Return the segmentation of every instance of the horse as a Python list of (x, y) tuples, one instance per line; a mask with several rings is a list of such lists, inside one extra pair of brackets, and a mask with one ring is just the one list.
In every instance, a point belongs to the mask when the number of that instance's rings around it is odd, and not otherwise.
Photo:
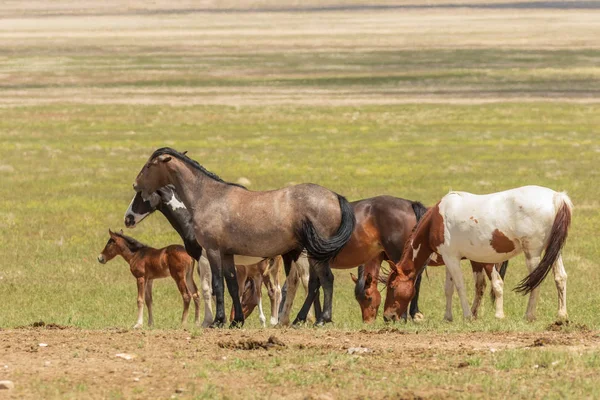
[[(273, 327), (278, 324), (278, 320), (279, 304), (281, 300), (281, 290), (279, 282), (279, 274), (283, 261), (281, 256), (263, 260), (259, 263), (248, 265), (236, 265), (236, 271), (238, 283), (240, 290), (240, 296), (244, 318), (247, 319), (257, 305), (259, 309), (259, 320), (263, 328), (266, 324), (266, 320), (262, 306), (262, 293), (261, 288), (264, 283), (271, 300), (271, 316), (270, 323)], [(233, 320), (234, 314), (233, 306), (229, 317)]]
[[(372, 323), (376, 318), (381, 301), (381, 296), (377, 288), (377, 284), (381, 262), (387, 259), (399, 261), (401, 257), (405, 242), (408, 238), (414, 226), (427, 209), (421, 203), (391, 196), (384, 195), (356, 201), (350, 203), (356, 218), (356, 223), (352, 236), (331, 264), (331, 268), (338, 269), (348, 269), (363, 265), (360, 271), (364, 271), (355, 282), (355, 296), (360, 306), (363, 322)], [(286, 282), (288, 295), (284, 296), (283, 306), (280, 312), (280, 324), (285, 325), (290, 321), (288, 316), (292, 306), (298, 280)], [(410, 316), (415, 319), (421, 319), (422, 315), (418, 308), (418, 293), (411, 304)], [(306, 263), (298, 263), (296, 268), (301, 268)], [(420, 283), (420, 278), (416, 284), (418, 289)]]
[[(567, 319), (566, 294), (567, 275), (562, 260), (561, 251), (566, 241), (571, 221), (573, 205), (566, 193), (539, 186), (526, 186), (483, 196), (465, 192), (450, 192), (425, 214), (407, 244), (401, 262), (391, 265), (392, 270), (388, 278), (386, 302), (384, 308), (384, 319), (396, 321), (405, 310), (414, 294), (414, 281), (433, 254), (440, 255), (446, 267), (447, 281), (446, 290), (448, 296), (448, 280), (452, 280), (458, 291), (464, 318), (471, 319), (472, 313), (468, 305), (460, 263), (461, 257), (487, 263), (498, 263), (509, 259), (521, 253), (525, 254), (529, 274), (516, 288), (517, 292), (530, 295), (525, 317), (529, 322), (536, 319), (535, 311), (540, 285), (552, 267), (558, 295), (558, 319)], [(446, 317), (451, 319), (451, 310), (447, 306)]]
[(197, 162), (171, 148), (161, 148), (154, 151), (137, 176), (133, 187), (145, 199), (161, 187), (173, 184), (187, 209), (191, 212), (194, 231), (198, 243), (205, 249), (213, 274), (213, 286), (216, 292), (217, 308), (213, 326), (222, 326), (225, 322), (223, 280), (224, 274), (234, 306), (234, 317), (229, 327), (241, 327), (244, 321), (234, 263), (234, 255), (253, 256), (258, 260), (283, 255), (285, 260), (296, 258), (305, 248), (311, 264), (310, 291), (297, 318), (299, 322), (304, 321), (320, 287), (324, 288), (324, 308), (316, 324), (321, 325), (331, 321), (332, 313), (333, 277), (329, 264), (349, 240), (354, 229), (355, 219), (353, 209), (344, 197), (316, 184), (302, 184), (271, 191), (251, 191), (238, 185), (225, 182), (215, 174), (208, 171)]
[[(139, 192), (135, 194), (124, 216), (124, 224), (129, 228), (134, 228), (138, 223), (157, 210), (164, 215), (183, 240), (186, 251), (190, 256), (198, 261), (198, 271), (201, 281), (200, 285), (205, 306), (202, 326), (207, 327), (213, 322), (211, 272), (209, 262), (202, 254), (202, 248), (197, 242), (191, 220), (191, 215), (179, 197), (173, 185), (167, 185), (152, 193), (146, 202)], [(278, 277), (270, 280), (264, 280), (271, 301), (272, 309), (271, 323), (278, 318), (278, 306), (281, 296)], [(261, 304), (257, 303), (261, 313), (259, 318), (263, 326), (265, 320)], [(245, 267), (236, 263), (236, 272)], [(240, 282), (238, 278), (238, 285), (243, 288), (245, 280)], [(244, 311), (245, 319), (251, 312)], [(273, 265), (267, 270), (271, 274), (273, 269)]]
[(179, 245), (171, 245), (160, 249), (156, 249), (145, 245), (136, 240), (121, 233), (116, 233), (109, 230), (110, 237), (104, 248), (98, 257), (99, 263), (104, 264), (119, 255), (129, 263), (132, 275), (136, 278), (138, 291), (137, 301), (138, 315), (134, 329), (141, 328), (143, 324), (143, 315), (144, 297), (148, 310), (148, 325), (153, 326), (152, 299), (152, 289), (154, 279), (164, 278), (170, 275), (175, 281), (183, 299), (184, 307), (182, 317), (182, 325), (187, 320), (190, 302), (193, 297), (195, 305), (195, 323), (198, 324), (200, 307), (197, 288), (193, 279), (194, 261), (187, 253), (184, 247)]

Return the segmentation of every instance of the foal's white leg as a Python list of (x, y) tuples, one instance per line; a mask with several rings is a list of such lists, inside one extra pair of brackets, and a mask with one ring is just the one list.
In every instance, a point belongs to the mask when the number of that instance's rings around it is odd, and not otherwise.
[(472, 317), (471, 310), (467, 298), (463, 275), (460, 266), (460, 258), (451, 256), (443, 256), (446, 267), (449, 272), (456, 287), (459, 297), (461, 305), (463, 312), (463, 317), (466, 319), (471, 319)]
[(482, 299), (485, 292), (486, 284), (485, 272), (483, 269), (479, 271), (473, 271), (473, 275), (475, 283), (475, 295), (473, 303), (471, 308), (471, 312), (474, 318), (477, 318), (479, 309), (481, 305)]
[(203, 256), (198, 260), (198, 272), (200, 277), (200, 281), (201, 289), (205, 307), (204, 312), (204, 319), (201, 327), (207, 327), (211, 325), (214, 319), (212, 308), (212, 274), (209, 263), (208, 259)]
[(262, 303), (262, 276), (261, 279), (255, 279), (254, 281), (254, 285), (255, 295), (258, 299), (259, 319), (260, 323), (263, 328), (266, 326), (266, 318), (264, 314)]
[(290, 271), (286, 280), (287, 288), (286, 300), (285, 300), (281, 315), (279, 317), (279, 323), (284, 326), (289, 325), (289, 318), (298, 286), (299, 280), (299, 270), (298, 266), (296, 262), (292, 262), (291, 266)]
[(271, 302), (271, 314), (270, 323), (272, 327), (278, 324), (279, 317), (278, 313), (282, 295), (278, 277), (275, 273), (271, 277), (271, 287), (269, 291), (269, 295)]
[(454, 291), (454, 285), (449, 271), (447, 267), (446, 269), (445, 293), (446, 297), (446, 309), (444, 317), (445, 320), (451, 322), (453, 321), (452, 308), (452, 299)]
[(568, 318), (566, 301), (567, 281), (567, 274), (564, 267), (561, 254), (553, 266), (554, 278), (557, 289), (558, 295), (558, 319), (563, 320), (567, 320)]
[(496, 307), (495, 317), (500, 319), (504, 318), (503, 305), (503, 287), (504, 283), (500, 275), (495, 266), (494, 267), (491, 274), (491, 281), (492, 289), (494, 293), (495, 297), (495, 309)]
[(152, 292), (153, 280), (149, 280), (146, 282), (145, 291), (145, 299), (148, 312), (148, 326), (153, 326), (153, 322), (152, 301), (153, 301), (152, 296)]
[[(540, 289), (539, 286), (530, 293), (530, 294), (526, 312), (525, 317), (530, 322), (536, 320), (536, 307), (539, 296), (539, 291)], [(541, 258), (539, 253), (532, 255), (532, 253), (526, 253), (526, 264), (530, 274), (539, 264)]]

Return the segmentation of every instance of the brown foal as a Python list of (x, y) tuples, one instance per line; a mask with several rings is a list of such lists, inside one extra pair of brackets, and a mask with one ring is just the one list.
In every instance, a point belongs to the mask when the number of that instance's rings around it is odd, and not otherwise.
[[(278, 324), (279, 307), (282, 297), (279, 277), (281, 268), (283, 265), (283, 260), (281, 256), (276, 256), (278, 257), (265, 259), (257, 263), (249, 265), (236, 265), (236, 274), (243, 311), (245, 320), (251, 314), (257, 305), (259, 308), (259, 319), (262, 327), (266, 326), (266, 319), (262, 307), (262, 285), (264, 284), (267, 289), (271, 304), (271, 316), (270, 323), (273, 327)], [(234, 315), (233, 305), (229, 318), (233, 319)]]
[(109, 230), (110, 238), (102, 252), (98, 257), (98, 261), (103, 264), (109, 261), (118, 255), (122, 256), (130, 265), (130, 271), (137, 281), (138, 294), (137, 298), (138, 312), (137, 321), (133, 328), (141, 328), (143, 324), (143, 312), (144, 298), (148, 309), (148, 325), (153, 326), (152, 301), (152, 290), (153, 280), (170, 276), (174, 279), (181, 294), (184, 305), (182, 323), (187, 320), (191, 300), (193, 297), (195, 304), (195, 324), (199, 322), (200, 301), (197, 288), (193, 279), (194, 261), (187, 253), (184, 247), (179, 245), (172, 245), (159, 249), (152, 248), (141, 243), (136, 240), (121, 233), (116, 233)]

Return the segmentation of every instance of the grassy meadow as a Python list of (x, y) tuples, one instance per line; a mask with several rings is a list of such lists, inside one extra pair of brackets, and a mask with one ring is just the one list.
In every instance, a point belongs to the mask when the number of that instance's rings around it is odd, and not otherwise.
[[(183, 151), (227, 181), (249, 178), (251, 190), (268, 190), (306, 181), (321, 184), (353, 200), (388, 194), (433, 204), (451, 189), (485, 193), (531, 184), (567, 191), (575, 204), (574, 220), (563, 256), (568, 277), (568, 310), (572, 329), (599, 330), (600, 188), (600, 59), (598, 10), (411, 10), (251, 13), (192, 12), (107, 15), (92, 6), (86, 16), (39, 16), (41, 4), (31, 1), (18, 11), (5, 4), (8, 17), (0, 21), (0, 258), (0, 330), (9, 330), (41, 320), (84, 329), (130, 328), (135, 321), (135, 282), (122, 258), (101, 266), (95, 259), (108, 239), (107, 229), (123, 229), (123, 215), (134, 193), (130, 185), (153, 149), (167, 145)], [(457, 382), (452, 370), (419, 371), (420, 384), (440, 389), (431, 397), (471, 396), (455, 387), (478, 380), (482, 372), (509, 373), (514, 381), (485, 378), (478, 396), (497, 394), (527, 397), (516, 381), (544, 382), (534, 397), (600, 396), (591, 372), (597, 367), (598, 352), (574, 353), (567, 348), (531, 354), (515, 348), (494, 357), (475, 354)], [(543, 285), (536, 323), (523, 321), (527, 299), (509, 290), (527, 274), (522, 255), (510, 262), (505, 284), (505, 321), (496, 321), (487, 295), (481, 319), (463, 324), (457, 297), (454, 306), (455, 323), (444, 323), (444, 270), (431, 268), (422, 285), (421, 308), (427, 319), (422, 323), (401, 325), (398, 329), (421, 334), (541, 332), (555, 320), (557, 303), (552, 276)], [(363, 327), (348, 271), (336, 271), (333, 324), (324, 331), (376, 331), (384, 327), (381, 316), (375, 325)], [(261, 371), (273, 366), (268, 361), (239, 357), (196, 373), (202, 383), (186, 394), (195, 397), (237, 397), (249, 391), (222, 391), (215, 378), (230, 371)], [(173, 281), (166, 279), (155, 283), (154, 310), (156, 328), (178, 332), (181, 303)], [(180, 241), (178, 236), (158, 213), (127, 233), (156, 248)], [(319, 392), (329, 385), (308, 368), (288, 380), (268, 373), (261, 383), (262, 393), (274, 395), (270, 388), (284, 384)], [(323, 363), (346, 365), (344, 358), (329, 351), (279, 358), (284, 365)], [(363, 394), (344, 390), (346, 384), (369, 369), (347, 367), (348, 376), (329, 375), (336, 382), (333, 397)], [(79, 397), (68, 382), (31, 393), (48, 397)], [(562, 359), (562, 366), (532, 375), (529, 366), (553, 359)], [(400, 389), (372, 384), (375, 397), (398, 394)], [(251, 335), (259, 326), (258, 317), (252, 314), (244, 329)], [(463, 267), (471, 299), (473, 283), (467, 262)], [(553, 392), (545, 379), (551, 379), (563, 391)], [(114, 398), (139, 395), (116, 390)], [(404, 378), (394, 377), (387, 382), (402, 385)], [(306, 328), (307, 337), (324, 334)], [(196, 336), (204, 333), (190, 326)]]

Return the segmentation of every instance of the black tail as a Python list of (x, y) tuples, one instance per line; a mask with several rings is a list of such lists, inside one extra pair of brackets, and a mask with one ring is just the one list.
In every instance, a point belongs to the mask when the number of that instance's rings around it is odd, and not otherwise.
[(568, 203), (563, 202), (556, 214), (551, 230), (549, 241), (542, 259), (537, 267), (524, 279), (523, 279), (515, 289), (516, 292), (523, 294), (529, 293), (539, 286), (546, 276), (560, 255), (561, 250), (567, 238), (569, 228), (571, 220), (571, 209)]
[(421, 221), (420, 220), (427, 211), (427, 208), (421, 203), (417, 201), (413, 201), (411, 205), (415, 214), (417, 222)]
[(341, 211), (341, 223), (336, 233), (331, 238), (325, 239), (321, 237), (315, 229), (313, 223), (307, 219), (303, 220), (299, 235), (301, 244), (306, 250), (309, 257), (320, 263), (328, 263), (335, 258), (350, 239), (352, 235), (356, 222), (353, 209), (349, 202), (343, 196), (337, 195)]
[[(507, 260), (503, 262), (500, 267), (499, 274), (503, 281), (507, 270), (509, 261)], [(492, 302), (495, 302), (496, 297), (492, 286), (491, 294), (490, 292)]]

